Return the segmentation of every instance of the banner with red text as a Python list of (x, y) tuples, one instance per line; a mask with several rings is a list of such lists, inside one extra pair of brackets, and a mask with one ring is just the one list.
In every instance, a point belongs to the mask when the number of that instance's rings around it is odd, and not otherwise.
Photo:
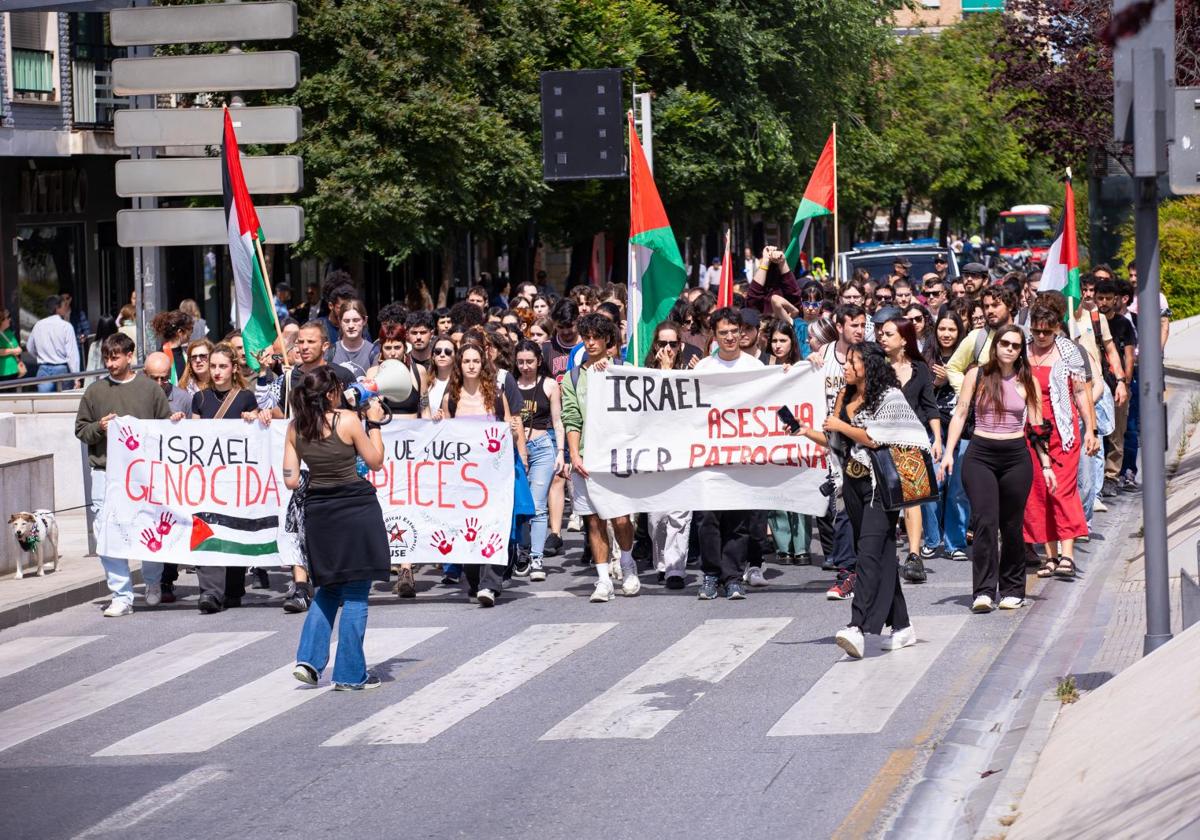
[(239, 419), (166, 421), (118, 417), (108, 426), (107, 465), (103, 504), (96, 525), (99, 555), (198, 566), (246, 566), (276, 564), (278, 555), (277, 532), (279, 511), (286, 493), (281, 476), (283, 441), (260, 424)]
[(827, 476), (826, 451), (803, 437), (790, 435), (776, 413), (786, 405), (801, 424), (820, 429), (825, 417), (824, 382), (819, 372), (802, 363), (784, 372), (780, 366), (744, 371), (665, 371), (623, 366), (588, 372), (584, 444), (589, 496), (598, 513), (606, 518), (627, 513), (681, 510), (784, 510), (820, 515), (828, 509), (828, 498), (819, 491)]
[[(514, 488), (513, 441), (508, 424), (470, 417), (442, 421), (394, 420), (382, 428), (385, 451), (384, 467), (366, 477), (376, 487), (393, 565), (404, 563), (507, 564), (513, 508)], [(281, 560), (286, 566), (299, 563), (295, 534), (288, 531), (286, 520), (287, 494), (279, 514)], [(275, 423), (281, 441), (287, 425)]]

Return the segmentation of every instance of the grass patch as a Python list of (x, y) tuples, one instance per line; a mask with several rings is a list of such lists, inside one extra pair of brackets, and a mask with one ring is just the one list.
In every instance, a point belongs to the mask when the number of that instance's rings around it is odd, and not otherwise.
[(1070, 704), (1077, 702), (1080, 697), (1074, 676), (1067, 676), (1059, 679), (1056, 689), (1056, 696), (1063, 705)]

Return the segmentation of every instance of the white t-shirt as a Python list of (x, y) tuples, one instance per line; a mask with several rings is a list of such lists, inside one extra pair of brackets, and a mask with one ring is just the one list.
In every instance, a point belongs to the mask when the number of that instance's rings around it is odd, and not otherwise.
[(731, 360), (722, 359), (719, 355), (711, 355), (700, 360), (695, 366), (694, 370), (749, 370), (760, 369), (764, 367), (763, 363), (757, 358), (742, 351), (737, 359)]
[(822, 367), (822, 373), (825, 391), (828, 413), (832, 413), (838, 395), (845, 384), (844, 363), (838, 359), (836, 341), (824, 348), (824, 361)]

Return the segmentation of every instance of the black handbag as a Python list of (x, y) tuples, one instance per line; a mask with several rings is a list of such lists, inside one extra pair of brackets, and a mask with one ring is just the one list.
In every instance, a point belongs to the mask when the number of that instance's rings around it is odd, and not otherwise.
[(930, 451), (916, 447), (882, 446), (878, 448), (867, 450), (875, 476), (875, 488), (885, 510), (893, 511), (938, 499), (938, 485)]

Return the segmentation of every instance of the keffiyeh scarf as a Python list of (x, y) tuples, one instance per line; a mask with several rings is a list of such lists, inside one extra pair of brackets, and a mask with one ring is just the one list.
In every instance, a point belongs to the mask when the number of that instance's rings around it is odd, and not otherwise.
[(1076, 440), (1072, 409), (1073, 382), (1086, 382), (1086, 367), (1077, 345), (1060, 335), (1055, 337), (1055, 344), (1060, 358), (1053, 364), (1049, 378), (1051, 403), (1054, 417), (1054, 423), (1058, 431), (1064, 452), (1072, 451)]

